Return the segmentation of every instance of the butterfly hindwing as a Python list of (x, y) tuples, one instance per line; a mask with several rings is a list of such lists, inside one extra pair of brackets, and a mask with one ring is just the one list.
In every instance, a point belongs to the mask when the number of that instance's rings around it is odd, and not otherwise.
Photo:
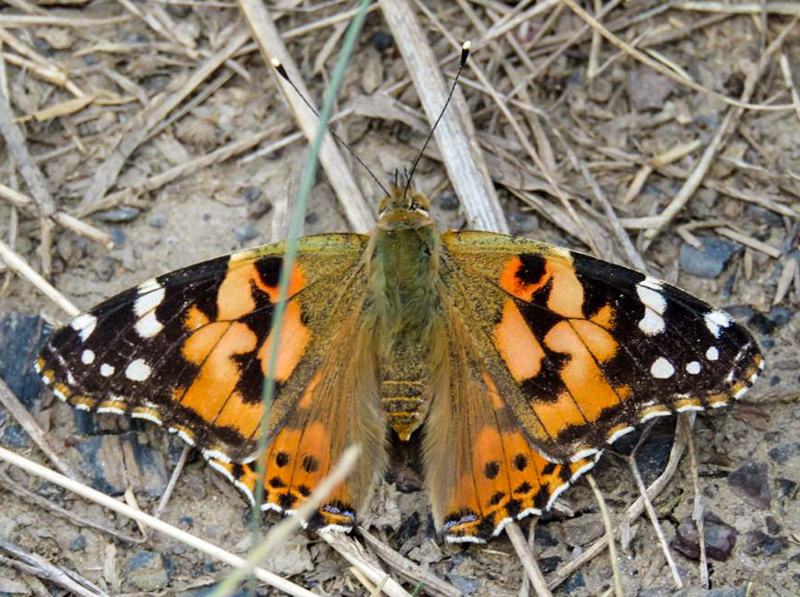
[[(35, 365), (58, 397), (83, 410), (126, 414), (160, 423), (196, 447), (247, 492), (252, 486), (256, 443), (263, 411), (262, 392), (272, 339), (271, 328), (285, 246), (282, 242), (236, 253), (159, 276), (107, 300), (52, 335)], [(301, 238), (292, 272), (284, 326), (278, 346), (275, 394), (266, 431), (275, 463), (278, 452), (289, 451), (302, 462), (307, 452), (325, 453), (314, 466), (306, 457), (306, 475), (318, 472), (323, 475), (347, 443), (360, 441), (364, 429), (337, 424), (337, 409), (350, 410), (355, 394), (341, 391), (343, 384), (355, 385), (353, 374), (326, 354), (354, 355), (352, 324), (358, 324), (364, 283), (360, 262), (368, 238), (354, 233)], [(359, 497), (366, 477), (372, 477), (379, 466), (368, 458), (356, 470)], [(286, 490), (303, 486), (298, 471), (285, 482)], [(268, 493), (266, 503), (278, 510), (284, 509), (276, 492)], [(366, 440), (380, 460), (383, 438)], [(358, 378), (364, 387), (371, 385), (368, 369)]]

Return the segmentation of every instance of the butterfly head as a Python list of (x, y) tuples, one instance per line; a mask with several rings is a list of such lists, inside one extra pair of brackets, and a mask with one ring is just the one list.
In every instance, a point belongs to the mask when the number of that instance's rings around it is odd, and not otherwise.
[(381, 201), (379, 205), (379, 226), (385, 228), (407, 227), (414, 228), (431, 224), (430, 211), (430, 202), (424, 195), (417, 193), (411, 188), (399, 187), (395, 186)]

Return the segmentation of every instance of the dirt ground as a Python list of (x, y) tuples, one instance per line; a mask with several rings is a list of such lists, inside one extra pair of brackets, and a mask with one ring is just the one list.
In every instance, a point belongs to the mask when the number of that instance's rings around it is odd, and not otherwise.
[[(615, 35), (702, 89), (673, 80), (597, 35), (572, 39), (585, 23), (566, 4), (532, 15), (493, 35), (491, 25), (530, 9), (499, 1), (425, 2), (435, 19), (413, 8), (450, 82), (458, 54), (443, 33), (475, 43), (471, 60), (505, 99), (515, 86), (511, 75), (531, 80), (507, 107), (561, 187), (605, 258), (630, 265), (606, 214), (576, 164), (582, 164), (597, 181), (650, 272), (726, 309), (750, 327), (765, 352), (768, 368), (753, 390), (730, 410), (699, 415), (693, 430), (703, 507), (724, 524), (707, 524), (722, 543), (734, 536), (735, 544), (709, 563), (710, 588), (738, 587), (754, 596), (800, 595), (800, 407), (797, 403), (800, 335), (797, 233), (800, 205), (800, 109), (768, 109), (800, 101), (800, 27), (792, 8), (766, 15), (692, 11), (648, 1), (617, 3), (601, 20)], [(0, 84), (57, 209), (76, 216), (112, 236), (113, 250), (59, 225), (53, 230), (51, 283), (82, 309), (165, 271), (283, 237), (286, 205), (295, 194), (307, 148), (306, 139), (275, 145), (298, 130), (261, 53), (247, 42), (142, 139), (97, 201), (85, 199), (102, 167), (141, 126), (142, 111), (187, 85), (195, 72), (246, 27), (234, 3), (138, 3), (134, 5), (99, 1), (44, 4), (9, 3), (0, 9)], [(136, 524), (10, 467), (0, 480), (0, 538), (87, 578), (109, 594), (190, 595), (222, 578), (228, 567), (156, 532), (138, 545), (89, 528), (10, 491), (13, 482), (84, 518), (139, 537)], [(347, 112), (335, 129), (383, 182), (398, 168), (409, 167), (426, 133), (408, 123), (426, 122), (397, 46), (410, 39), (404, 31), (389, 29), (378, 8), (369, 14), (347, 72), (336, 110)], [(373, 535), (465, 595), (523, 595), (523, 567), (505, 535), (485, 546), (445, 545), (434, 531), (418, 465), (401, 450), (361, 522)], [(106, 415), (89, 425), (44, 389), (32, 412), (66, 462), (115, 488), (133, 484), (140, 508), (151, 513), (183, 445), (157, 427)], [(575, 223), (477, 76), (467, 67), (461, 84), (510, 232), (588, 252), (587, 233)], [(242, 556), (250, 545), (248, 505), (238, 492), (193, 452), (162, 518)], [(328, 18), (353, 8), (352, 2), (283, 2), (273, 6), (275, 22), (314, 99), (322, 97), (347, 21)], [(541, 518), (536, 527), (535, 552), (548, 580), (602, 535), (598, 505), (584, 479), (563, 495), (564, 508)], [(266, 567), (320, 595), (370, 595), (345, 560), (315, 536), (293, 536)], [(652, 526), (642, 515), (617, 553), (624, 594), (657, 597), (678, 591)], [(14, 207), (0, 192), (0, 238), (40, 273), (41, 221), (32, 207)], [(468, 226), (434, 146), (415, 177), (417, 189), (429, 195), (442, 228)], [(695, 491), (686, 457), (654, 503), (666, 540), (673, 545), (680, 523), (692, 515)], [(69, 316), (6, 267), (0, 297), (0, 317), (37, 314), (65, 323)], [(639, 492), (624, 457), (606, 456), (594, 472), (617, 527)], [(322, 172), (305, 215), (304, 234), (351, 230), (350, 224)], [(605, 551), (565, 579), (554, 595), (611, 595), (611, 564)], [(65, 594), (56, 584), (21, 573), (0, 544), (0, 595)], [(697, 167), (724, 125), (730, 127), (696, 191), (652, 240), (645, 237)], [(255, 147), (195, 169), (166, 183), (151, 181), (156, 175), (264, 130), (267, 134)], [(669, 454), (674, 421), (654, 428), (640, 465), (648, 482), (659, 476)], [(0, 417), (0, 441), (31, 459), (45, 461), (33, 444), (9, 432), (13, 417)], [(701, 587), (699, 562), (674, 547), (670, 551), (686, 586)], [(7, 146), (3, 146), (0, 183), (30, 194)], [(80, 109), (51, 117), (37, 112), (87, 94), (95, 96)], [(374, 209), (381, 192), (354, 161), (351, 170)], [(739, 99), (753, 78), (754, 89), (743, 111), (719, 98)], [(86, 462), (93, 436), (104, 441), (92, 470)], [(625, 195), (646, 166), (650, 174), (628, 201)], [(650, 161), (674, 148), (688, 148), (674, 161)], [(688, 248), (694, 236), (706, 243), (700, 257)], [(417, 585), (383, 565), (411, 593)], [(47, 66), (65, 78), (45, 77)], [(284, 594), (263, 586), (259, 595)], [(769, 46), (785, 34), (776, 52)]]

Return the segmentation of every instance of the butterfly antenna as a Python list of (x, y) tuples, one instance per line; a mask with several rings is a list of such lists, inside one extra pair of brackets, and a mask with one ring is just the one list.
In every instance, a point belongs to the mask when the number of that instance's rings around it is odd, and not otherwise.
[(462, 49), (460, 63), (452, 85), (444, 105), (432, 127), (425, 141), (421, 150), (418, 154), (413, 163), (410, 171), (407, 175), (403, 196), (405, 197), (411, 185), (411, 181), (419, 162), (432, 138), (436, 128), (443, 116), (450, 102), (456, 88), (458, 80), (470, 53), (471, 41), (465, 41), (462, 45)]
[[(333, 130), (332, 126), (328, 125), (328, 130), (335, 140), (343, 146), (364, 169), (381, 189), (386, 196), (390, 193), (388, 191), (372, 171), (352, 148)], [(272, 65), (278, 73), (292, 88), (307, 107), (319, 118), (319, 113), (316, 109), (298, 88), (291, 79), (280, 61), (274, 58), (271, 61)]]

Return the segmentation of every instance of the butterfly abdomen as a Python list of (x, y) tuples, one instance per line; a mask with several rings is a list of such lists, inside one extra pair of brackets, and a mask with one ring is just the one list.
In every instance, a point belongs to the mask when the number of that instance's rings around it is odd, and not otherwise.
[(370, 290), (375, 317), (379, 351), (380, 389), (383, 409), (390, 425), (402, 440), (407, 440), (425, 419), (429, 407), (432, 365), (438, 357), (433, 353), (437, 331), (442, 329), (436, 282), (438, 273), (439, 237), (433, 225), (420, 221), (420, 226), (409, 225), (386, 229), (378, 228), (373, 239), (373, 250), (370, 266)]

